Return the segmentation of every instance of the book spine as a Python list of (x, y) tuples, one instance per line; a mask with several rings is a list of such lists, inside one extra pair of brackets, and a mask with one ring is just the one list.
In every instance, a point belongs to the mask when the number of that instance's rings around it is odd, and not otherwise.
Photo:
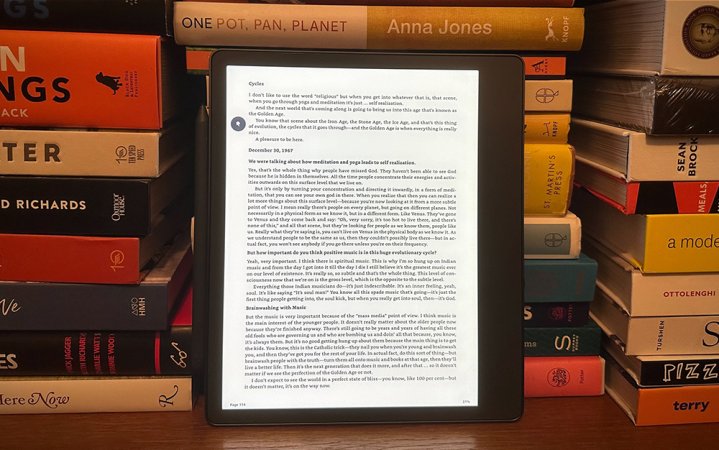
[(524, 327), (546, 327), (581, 326), (586, 324), (589, 320), (589, 302), (560, 302), (558, 303), (532, 303), (524, 305)]
[(565, 356), (531, 357), (524, 357), (524, 397), (594, 396), (602, 395), (604, 391), (604, 359), (599, 356)]
[(698, 359), (687, 359), (652, 361), (640, 361), (641, 367), (640, 385), (645, 386), (665, 386), (715, 384), (719, 383), (719, 359)]
[(627, 214), (696, 214), (719, 213), (719, 181), (648, 181), (646, 182), (632, 182), (628, 184), (627, 193)]
[(26, 376), (44, 376), (59, 375), (86, 376), (119, 375), (123, 376), (168, 375), (191, 375), (190, 363), (192, 326), (175, 326), (166, 331), (151, 332), (145, 331), (84, 331), (5, 332), (0, 335), (0, 352), (6, 354), (5, 370), (0, 371), (0, 381), (3, 377)]
[(574, 5), (574, 0), (392, 0), (388, 2), (385, 0), (302, 0), (298, 3), (307, 4), (355, 5), (385, 5), (389, 3), (393, 5), (451, 6), (494, 6), (517, 7), (570, 7)]
[(140, 280), (140, 238), (111, 238), (47, 235), (0, 234), (0, 247), (2, 251), (0, 258), (0, 279), (8, 281), (31, 281), (118, 284), (138, 284)]
[(175, 41), (180, 45), (312, 48), (435, 50), (510, 50), (567, 51), (578, 50), (581, 46), (584, 25), (583, 8), (528, 8), (520, 10), (500, 7), (464, 7), (368, 6), (265, 4), (184, 1), (175, 3), (174, 18)]
[[(13, 30), (4, 30), (3, 34), (2, 59), (4, 63), (0, 77), (1, 123), (6, 126), (70, 127), (145, 129), (159, 130), (163, 123), (160, 81), (160, 36), (124, 34), (120, 40), (116, 34)], [(57, 48), (66, 49), (58, 53)], [(100, 102), (104, 107), (98, 108)]]
[(525, 216), (523, 233), (524, 259), (576, 259), (580, 256), (581, 238), (581, 220), (574, 214), (569, 215), (560, 218), (545, 216)]
[(573, 87), (573, 83), (571, 79), (546, 80), (528, 79), (525, 82), (525, 111), (530, 112), (571, 112), (572, 108)]
[(570, 114), (529, 113), (524, 114), (524, 139), (525, 143), (536, 144), (568, 144), (568, 139), (570, 118)]
[(0, 28), (11, 29), (92, 31), (164, 35), (170, 33), (170, 6), (166, 0), (147, 0), (140, 2), (130, 2), (123, 0), (106, 0), (99, 2), (92, 0), (41, 0), (32, 2), (10, 2), (5, 7), (4, 14), (0, 15)]
[(540, 327), (524, 327), (524, 356), (542, 356), (579, 355), (584, 356), (599, 355), (601, 347), (601, 329), (592, 322), (583, 326), (561, 327), (554, 326)]
[(597, 261), (581, 253), (578, 259), (524, 259), (524, 303), (552, 302), (591, 302), (594, 296), (595, 282), (599, 268)]
[(0, 330), (96, 330), (158, 330), (167, 328), (169, 309), (174, 299), (169, 298), (168, 286), (159, 284), (134, 286), (63, 283), (39, 283), (1, 282), (0, 287), (0, 308), (5, 314), (0, 315)]
[(524, 144), (524, 214), (563, 216), (567, 212), (572, 188), (572, 181), (574, 170), (574, 150), (572, 146), (567, 144)]
[(191, 411), (193, 404), (191, 384), (191, 376), (183, 377), (112, 377), (100, 379), (90, 378), (20, 378), (3, 380), (0, 386), (0, 414), (90, 413), (103, 412), (150, 412)]

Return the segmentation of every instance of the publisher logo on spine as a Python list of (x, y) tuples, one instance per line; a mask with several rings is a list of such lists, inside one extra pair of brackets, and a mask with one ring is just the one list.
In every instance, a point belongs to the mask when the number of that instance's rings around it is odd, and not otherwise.
[(682, 34), (683, 43), (688, 51), (693, 55), (699, 58), (706, 59), (716, 57), (719, 53), (719, 8), (712, 6), (703, 6), (694, 10), (687, 18), (684, 23)]
[(566, 369), (562, 368), (553, 368), (548, 372), (547, 376), (547, 380), (549, 384), (553, 387), (560, 388), (565, 386), (570, 382), (570, 377), (569, 373)]
[(114, 271), (124, 268), (123, 264), (125, 257), (124, 253), (120, 250), (113, 250), (110, 254), (110, 268)]

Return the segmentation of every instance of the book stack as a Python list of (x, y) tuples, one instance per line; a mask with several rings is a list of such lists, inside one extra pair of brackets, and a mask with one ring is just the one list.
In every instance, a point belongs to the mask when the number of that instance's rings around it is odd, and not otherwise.
[(0, 414), (123, 411), (167, 411), (192, 409), (192, 394), (189, 358), (192, 287), (188, 284), (192, 263), (188, 228), (192, 209), (192, 184), (191, 129), (183, 118), (187, 108), (182, 89), (185, 77), (184, 53), (168, 36), (166, 2), (68, 2), (50, 1), (7, 5), (0, 21), (3, 36), (0, 51), (0, 325)]
[(607, 359), (606, 390), (638, 426), (719, 421), (719, 375), (716, 369), (719, 358), (717, 287), (719, 280), (719, 172), (715, 153), (719, 150), (719, 117), (713, 112), (719, 98), (719, 3), (667, 0), (642, 2), (614, 0), (587, 6), (587, 46), (569, 62), (578, 79), (570, 140), (577, 152), (576, 188), (571, 208), (583, 219), (584, 231), (583, 249), (598, 261), (597, 290), (589, 312), (603, 330), (603, 351)]

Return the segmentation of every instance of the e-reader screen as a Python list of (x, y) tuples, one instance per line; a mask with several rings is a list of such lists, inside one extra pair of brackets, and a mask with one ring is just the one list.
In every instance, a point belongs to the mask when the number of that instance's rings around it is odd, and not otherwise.
[[(482, 149), (482, 135), (497, 130), (481, 129), (481, 115), (497, 113), (480, 107), (484, 74), (475, 57), (448, 56), (335, 54), (229, 52), (222, 62), (213, 61), (212, 99), (211, 216), (211, 312), (209, 415), (214, 423), (296, 423), (482, 419), (480, 412), (492, 409), (482, 384), (490, 382), (485, 365), (493, 363), (482, 328), (492, 314), (501, 322), (505, 313), (483, 306), (483, 253), (494, 251), (480, 231), (487, 212), (479, 181), (493, 170), (481, 156), (482, 151), (521, 153), (521, 149)], [(521, 285), (521, 254), (512, 270), (504, 274), (508, 282)], [(518, 313), (503, 333), (513, 339), (522, 320)], [(521, 244), (516, 229), (500, 229)], [(515, 58), (493, 57), (519, 68)], [(522, 305), (520, 297), (500, 299), (510, 304)], [(512, 179), (521, 180), (521, 167)], [(517, 402), (513, 392), (505, 401)]]

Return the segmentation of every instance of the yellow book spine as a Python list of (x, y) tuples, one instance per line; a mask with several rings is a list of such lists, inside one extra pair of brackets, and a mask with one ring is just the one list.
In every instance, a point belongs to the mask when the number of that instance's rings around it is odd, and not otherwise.
[(174, 4), (174, 26), (175, 40), (179, 45), (220, 46), (251, 46), (304, 48), (402, 49), (455, 50), (506, 50), (575, 51), (581, 48), (584, 32), (584, 10), (580, 8), (555, 8), (547, 7), (525, 8), (460, 6), (456, 7), (382, 6), (316, 5), (230, 3), (185, 0)]
[(570, 122), (570, 114), (559, 114), (525, 113), (524, 120), (525, 120), (524, 129), (524, 141), (529, 144), (542, 143), (567, 144)]
[(567, 213), (572, 186), (572, 181), (574, 170), (574, 148), (568, 144), (525, 144), (524, 149), (524, 213), (539, 215), (563, 215)]
[(647, 215), (645, 233), (643, 271), (648, 272), (719, 272), (719, 214), (662, 214), (660, 215)]

